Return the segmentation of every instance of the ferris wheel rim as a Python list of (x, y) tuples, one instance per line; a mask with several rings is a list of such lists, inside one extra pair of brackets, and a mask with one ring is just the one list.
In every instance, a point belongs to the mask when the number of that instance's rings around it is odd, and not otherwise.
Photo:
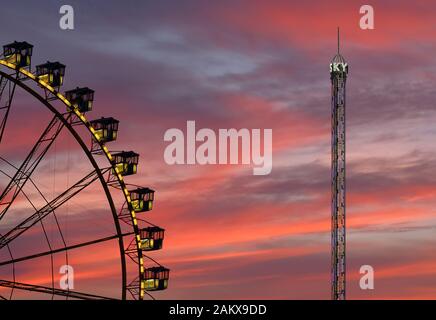
[[(70, 111), (75, 113), (77, 117), (86, 128), (91, 135), (98, 143), (101, 150), (105, 155), (110, 165), (116, 174), (117, 181), (123, 194), (129, 210), (130, 211), (136, 246), (138, 269), (139, 267), (138, 299), (143, 300), (145, 294), (153, 298), (151, 294), (145, 291), (142, 282), (145, 270), (143, 254), (140, 245), (141, 237), (135, 212), (132, 208), (132, 205), (128, 190), (122, 175), (118, 171), (112, 160), (112, 155), (104, 143), (100, 141), (89, 121), (64, 95), (29, 71), (23, 68), (19, 68), (12, 64), (4, 60), (0, 59), (0, 65), (8, 68), (24, 76), (50, 92), (62, 102)], [(101, 173), (101, 170), (96, 163), (94, 157), (83, 141), (80, 136), (56, 108), (37, 92), (25, 84), (20, 80), (0, 70), (0, 75), (15, 83), (27, 92), (31, 94), (47, 107), (64, 124), (82, 148), (91, 162), (98, 175), (106, 194), (110, 200), (111, 210), (119, 238), (120, 253), (122, 268), (122, 300), (126, 299), (127, 291), (126, 253), (120, 224), (112, 197), (108, 189), (108, 185)], [(157, 262), (149, 257), (152, 261)]]

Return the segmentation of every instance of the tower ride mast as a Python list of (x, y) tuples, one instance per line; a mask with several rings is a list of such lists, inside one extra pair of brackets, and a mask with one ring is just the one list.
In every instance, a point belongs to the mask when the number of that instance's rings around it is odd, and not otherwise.
[(332, 285), (332, 300), (345, 300), (346, 272), (346, 236), (345, 213), (345, 197), (346, 193), (345, 184), (345, 111), (346, 83), (348, 71), (348, 65), (342, 56), (339, 51), (339, 27), (338, 30), (338, 50), (330, 65), (330, 74), (332, 93), (332, 111), (331, 115), (332, 125), (331, 162), (332, 192), (332, 214), (331, 241)]

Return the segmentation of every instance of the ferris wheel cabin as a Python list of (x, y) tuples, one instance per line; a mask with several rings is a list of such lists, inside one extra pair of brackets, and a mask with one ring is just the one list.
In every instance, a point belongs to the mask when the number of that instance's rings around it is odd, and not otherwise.
[(134, 211), (138, 213), (139, 212), (144, 212), (152, 210), (153, 206), (154, 196), (155, 191), (149, 188), (137, 188), (137, 189), (129, 191), (132, 205)]
[(140, 230), (141, 242), (141, 249), (145, 251), (151, 251), (158, 250), (162, 249), (164, 237), (164, 232), (165, 230), (160, 228), (156, 226), (152, 227), (148, 227)]
[(36, 74), (39, 79), (47, 83), (51, 86), (57, 88), (62, 86), (65, 74), (65, 70), (66, 66), (58, 62), (47, 62), (47, 63), (36, 66)]
[(76, 89), (65, 92), (65, 97), (72, 103), (73, 107), (78, 108), (78, 109), (81, 113), (85, 113), (91, 111), (94, 99), (94, 90), (89, 89), (88, 87), (83, 87), (85, 88), (76, 88)]
[(145, 269), (145, 280), (143, 280), (144, 285), (144, 289), (147, 291), (151, 291), (164, 290), (168, 287), (169, 273), (170, 270), (166, 268), (162, 267), (151, 267), (153, 268), (149, 268)]
[(26, 42), (19, 42), (15, 41), (15, 42), (3, 46), (3, 54), (6, 61), (15, 65), (19, 68), (26, 67), (30, 66), (31, 62), (31, 58), (33, 51), (33, 45)]
[(132, 151), (127, 151), (129, 152), (122, 152), (114, 154), (113, 155), (113, 156), (115, 167), (118, 171), (120, 173), (124, 176), (136, 174), (137, 172), (137, 167), (139, 160), (139, 154), (136, 153)]
[(119, 121), (111, 117), (107, 118), (103, 118), (91, 121), (90, 122), (95, 131), (97, 136), (98, 136), (100, 141), (104, 142), (104, 143), (116, 140), (117, 139), (117, 135), (119, 123)]

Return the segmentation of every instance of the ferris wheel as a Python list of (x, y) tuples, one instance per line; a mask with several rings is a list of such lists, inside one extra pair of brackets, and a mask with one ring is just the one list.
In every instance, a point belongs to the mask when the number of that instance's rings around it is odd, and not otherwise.
[[(94, 91), (85, 86), (61, 93), (60, 89), (64, 82), (65, 66), (58, 62), (48, 62), (32, 67), (33, 46), (26, 42), (14, 42), (3, 47), (3, 53), (0, 57), (0, 299), (130, 299), (141, 300), (153, 297), (154, 292), (167, 289), (170, 271), (149, 255), (153, 251), (162, 249), (165, 230), (144, 219), (148, 211), (152, 210), (154, 201), (154, 189), (127, 183), (125, 177), (136, 174), (138, 170), (139, 155), (132, 151), (110, 151), (109, 146), (117, 143), (119, 121), (112, 117), (106, 117), (88, 120), (87, 115), (93, 109)], [(74, 284), (65, 288), (58, 283), (59, 266), (67, 266), (67, 284), (73, 283), (68, 276), (68, 266), (74, 267)]]

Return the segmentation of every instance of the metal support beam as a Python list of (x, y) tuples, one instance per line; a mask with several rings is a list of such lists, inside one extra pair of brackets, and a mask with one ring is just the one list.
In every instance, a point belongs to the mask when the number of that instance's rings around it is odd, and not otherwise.
[[(0, 77), (0, 101), (1, 101), (5, 92), (7, 86), (8, 86), (7, 99), (4, 105), (0, 105), (0, 111), (3, 116), (1, 119), (0, 124), (0, 143), (2, 141), (7, 121), (9, 115), (10, 109), (15, 92), (16, 84), (8, 81), (4, 76)], [(8, 85), (9, 82), (9, 87)]]
[(59, 134), (64, 126), (64, 123), (56, 116), (54, 116), (33, 148), (24, 161), (0, 196), (0, 221), (8, 210), (28, 180)]
[[(91, 184), (98, 179), (98, 175), (96, 171), (92, 171), (65, 191), (38, 210), (4, 235), (0, 237), (0, 249), (4, 247), (23, 233), (42, 220), (80, 192)], [(110, 169), (109, 167), (108, 169), (102, 170), (102, 175)]]
[(65, 297), (78, 299), (85, 300), (117, 300), (115, 299), (102, 296), (78, 292), (77, 291), (65, 290), (36, 285), (24, 284), (26, 283), (13, 282), (4, 280), (0, 280), (0, 287), (4, 287), (21, 290), (33, 292), (43, 293), (51, 295), (63, 296)]
[[(8, 265), (11, 264), (28, 260), (30, 260), (45, 256), (75, 249), (100, 243), (116, 239), (120, 236), (118, 235), (115, 235), (111, 236), (78, 244), (48, 251), (36, 254), (23, 257), (9, 260), (7, 261), (0, 262), (0, 266)], [(134, 234), (134, 232), (130, 232), (122, 235), (123, 237), (125, 236), (129, 236)]]

